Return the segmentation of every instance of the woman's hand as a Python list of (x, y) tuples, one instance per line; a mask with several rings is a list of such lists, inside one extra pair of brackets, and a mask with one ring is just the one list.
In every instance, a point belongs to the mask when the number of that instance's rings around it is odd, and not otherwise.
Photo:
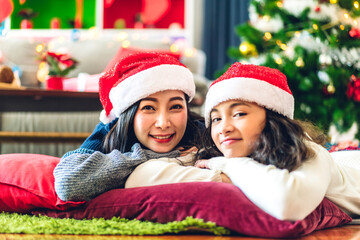
[(209, 168), (208, 164), (208, 160), (197, 160), (195, 163), (195, 167), (202, 168)]

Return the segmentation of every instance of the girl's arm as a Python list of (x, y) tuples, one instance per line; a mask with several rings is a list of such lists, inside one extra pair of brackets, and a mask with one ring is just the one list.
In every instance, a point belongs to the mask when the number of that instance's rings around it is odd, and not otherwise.
[(211, 169), (221, 170), (230, 177), (231, 181), (242, 190), (251, 201), (266, 212), (275, 217), (281, 220), (290, 220), (294, 221), (303, 219), (317, 207), (323, 199), (331, 180), (331, 174), (333, 170), (333, 162), (328, 152), (323, 147), (315, 146), (315, 150), (317, 153), (316, 157), (305, 162), (298, 168), (290, 173), (288, 170), (279, 169), (272, 165), (263, 165), (250, 158), (233, 158), (229, 159), (221, 157), (210, 159), (208, 163), (201, 162), (197, 165), (206, 165)]
[(209, 181), (222, 182), (221, 170), (216, 170), (202, 169), (191, 166), (187, 160), (183, 161), (185, 157), (192, 158), (191, 154), (187, 155), (189, 156), (178, 158), (169, 158), (153, 159), (143, 163), (134, 170), (126, 181), (125, 188), (129, 188), (156, 185), (173, 183), (190, 182), (200, 182)]
[(55, 190), (60, 199), (64, 201), (80, 201), (89, 200), (106, 191), (116, 188), (123, 188), (126, 180), (135, 167), (144, 162), (149, 158), (169, 156), (170, 157), (174, 157), (179, 155), (178, 150), (167, 154), (158, 154), (148, 152), (140, 147), (140, 144), (135, 144), (133, 147), (131, 152), (126, 153), (122, 153), (118, 150), (114, 150), (110, 153), (106, 154), (96, 151), (81, 148), (72, 152), (66, 153), (54, 170), (55, 184)]

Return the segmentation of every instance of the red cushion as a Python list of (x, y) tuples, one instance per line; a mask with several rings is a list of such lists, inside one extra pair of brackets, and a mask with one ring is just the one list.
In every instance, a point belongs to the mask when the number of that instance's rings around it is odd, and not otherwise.
[(55, 192), (53, 171), (60, 159), (56, 157), (38, 154), (2, 154), (0, 157), (0, 211), (25, 213), (35, 208), (44, 208), (64, 210), (70, 207), (81, 205), (84, 202), (65, 202), (58, 198)]
[(149, 51), (153, 52), (164, 53), (172, 56), (180, 60), (181, 54), (172, 52), (168, 50), (160, 49), (146, 49), (130, 47), (124, 48), (122, 47), (121, 46), (116, 54), (110, 61), (106, 67), (104, 71), (105, 72), (112, 68), (119, 60), (120, 59), (134, 53), (141, 52), (149, 52)]
[(130, 219), (137, 219), (163, 223), (182, 220), (189, 216), (215, 222), (217, 225), (222, 226), (241, 234), (260, 237), (294, 237), (306, 235), (316, 230), (338, 226), (350, 222), (351, 218), (330, 201), (326, 199), (304, 220), (294, 222), (286, 221), (281, 221), (264, 212), (256, 206), (244, 195), (240, 189), (233, 185), (224, 183), (210, 182), (200, 182), (198, 183), (181, 183), (126, 189), (116, 189), (105, 193), (95, 198), (78, 208), (66, 211), (40, 210), (32, 213), (53, 217), (82, 219), (101, 218), (109, 219), (115, 216)]

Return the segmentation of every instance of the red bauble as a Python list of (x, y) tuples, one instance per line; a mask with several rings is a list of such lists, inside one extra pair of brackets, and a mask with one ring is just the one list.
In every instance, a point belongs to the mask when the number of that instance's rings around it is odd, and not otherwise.
[(348, 85), (348, 90), (347, 88), (346, 94), (348, 98), (354, 100), (356, 102), (360, 102), (360, 78), (353, 75), (352, 74), (351, 80)]
[(315, 12), (320, 12), (321, 10), (320, 6), (316, 6), (315, 8)]
[(352, 28), (349, 32), (349, 35), (353, 38), (360, 38), (360, 29), (356, 28)]

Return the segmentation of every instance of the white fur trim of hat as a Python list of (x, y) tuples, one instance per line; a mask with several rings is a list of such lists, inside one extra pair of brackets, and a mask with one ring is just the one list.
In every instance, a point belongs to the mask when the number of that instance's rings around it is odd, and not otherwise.
[(210, 124), (210, 113), (212, 109), (221, 103), (230, 100), (241, 100), (255, 103), (268, 109), (274, 111), (292, 119), (294, 112), (294, 98), (287, 84), (286, 77), (280, 71), (266, 67), (247, 64), (235, 63), (219, 78), (213, 82), (208, 91), (206, 98), (204, 110), (205, 121), (207, 128)]

